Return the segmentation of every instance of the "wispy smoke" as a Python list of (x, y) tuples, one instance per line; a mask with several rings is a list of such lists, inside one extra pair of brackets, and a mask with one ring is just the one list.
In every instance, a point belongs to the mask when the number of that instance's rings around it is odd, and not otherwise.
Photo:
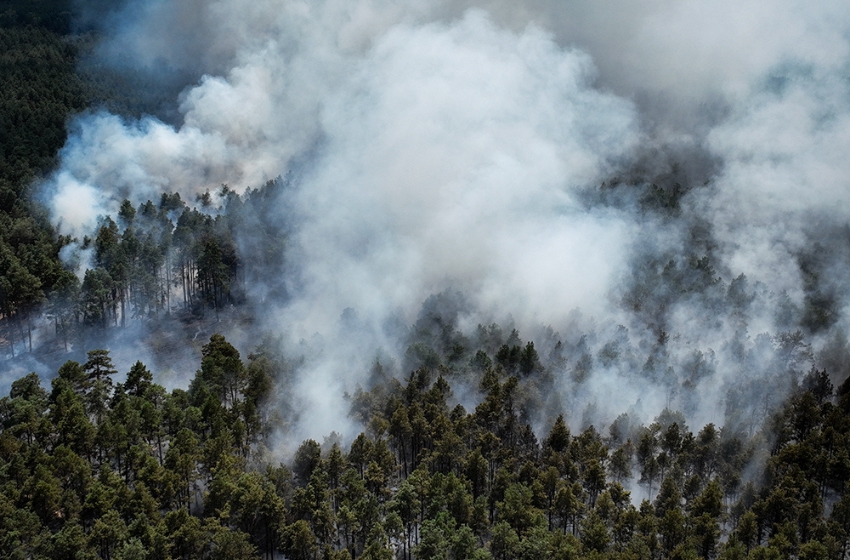
[(798, 61), (776, 68), (759, 83), (753, 85), (751, 95), (734, 109), (726, 121), (711, 131), (708, 140), (712, 151), (724, 158), (725, 168), (705, 204), (709, 207), (717, 238), (728, 249), (730, 266), (747, 273), (757, 274), (775, 289), (801, 290), (794, 257), (813, 243), (807, 236), (827, 224), (846, 225), (850, 208), (850, 180), (842, 166), (850, 140), (850, 112), (846, 62), (837, 68), (815, 66), (809, 62)]
[[(722, 421), (730, 387), (792, 365), (750, 367), (762, 340), (781, 347), (781, 339), (757, 336), (801, 329), (841, 354), (835, 327), (849, 329), (841, 280), (850, 260), (835, 234), (847, 226), (850, 191), (843, 163), (850, 147), (848, 87), (850, 7), (843, 2), (691, 1), (537, 2), (351, 2), (139, 0), (102, 23), (108, 37), (97, 56), (139, 68), (171, 68), (195, 77), (175, 102), (183, 121), (174, 127), (150, 117), (130, 121), (101, 111), (77, 118), (62, 156), (62, 167), (43, 189), (62, 231), (80, 236), (125, 197), (137, 203), (171, 190), (190, 196), (225, 183), (238, 191), (291, 172), (295, 191), (280, 208), (281, 219), (294, 223), (287, 274), (291, 298), (263, 316), (268, 328), (311, 343), (313, 353), (299, 380), (304, 407), (301, 435), (317, 437), (341, 426), (345, 411), (337, 396), (363, 378), (379, 350), (403, 362), (401, 325), (410, 325), (429, 294), (458, 290), (466, 294), (467, 307), (458, 316), (457, 329), (471, 334), (479, 322), (511, 320), (528, 338), (548, 324), (552, 349), (559, 335), (567, 344), (556, 386), (609, 421), (624, 409), (649, 418), (665, 406), (689, 408), (699, 421)], [(834, 302), (833, 319), (821, 325), (806, 322), (806, 308), (815, 292)], [(646, 192), (675, 198), (667, 213), (647, 209)], [(818, 258), (817, 252), (840, 253), (841, 259)], [(801, 358), (792, 367), (803, 370), (812, 361)], [(594, 371), (586, 380), (582, 363)]]

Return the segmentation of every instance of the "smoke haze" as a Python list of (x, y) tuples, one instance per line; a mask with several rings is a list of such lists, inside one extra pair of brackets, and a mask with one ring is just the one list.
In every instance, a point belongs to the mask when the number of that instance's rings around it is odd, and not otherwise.
[[(693, 423), (730, 421), (737, 397), (765, 382), (784, 388), (790, 376), (846, 354), (847, 295), (841, 285), (850, 264), (847, 229), (850, 195), (844, 162), (850, 146), (850, 94), (848, 90), (850, 9), (846, 2), (688, 1), (472, 2), (157, 0), (132, 1), (95, 23), (106, 35), (95, 56), (126, 71), (155, 72), (158, 67), (191, 78), (174, 103), (180, 117), (172, 124), (147, 115), (138, 119), (96, 111), (75, 119), (57, 171), (41, 188), (61, 232), (81, 238), (126, 198), (137, 204), (174, 190), (189, 200), (224, 183), (239, 191), (288, 174), (294, 186), (279, 205), (280, 219), (292, 225), (286, 277), (288, 299), (261, 302), (263, 330), (282, 334), (292, 349), (310, 347), (298, 379), (301, 420), (293, 438), (318, 437), (347, 424), (341, 394), (364, 381), (376, 356), (404, 368), (411, 326), (429, 313), (422, 307), (432, 294), (464, 294), (444, 307), (458, 333), (473, 337), (478, 324), (512, 324), (539, 348), (541, 357), (554, 372), (557, 402), (577, 426), (584, 418), (609, 423), (623, 410), (649, 421), (666, 406), (685, 409)], [(805, 313), (814, 292), (832, 301), (828, 322), (814, 323)], [(646, 201), (652, 193), (674, 200), (666, 210)], [(799, 329), (809, 338), (793, 343), (776, 335)], [(559, 339), (564, 341), (562, 355), (552, 354)]]

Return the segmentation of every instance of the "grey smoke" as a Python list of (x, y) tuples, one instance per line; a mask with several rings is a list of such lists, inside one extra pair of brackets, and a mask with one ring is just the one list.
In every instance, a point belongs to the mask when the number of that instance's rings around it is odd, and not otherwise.
[[(298, 383), (303, 409), (297, 437), (325, 435), (345, 422), (341, 393), (364, 381), (378, 351), (404, 362), (398, 325), (410, 325), (428, 295), (457, 289), (468, 296), (469, 309), (458, 316), (458, 330), (471, 334), (477, 324), (512, 319), (526, 338), (547, 325), (577, 348), (580, 333), (591, 333), (588, 349), (567, 357), (555, 385), (572, 408), (595, 404), (596, 416), (609, 422), (625, 409), (649, 420), (665, 406), (690, 406), (695, 423), (723, 420), (728, 387), (772, 372), (745, 367), (744, 355), (755, 355), (758, 335), (797, 326), (808, 295), (798, 261), (817, 239), (830, 251), (838, 242), (831, 233), (847, 225), (849, 191), (843, 162), (850, 142), (848, 83), (850, 8), (844, 2), (688, 1), (472, 2), (160, 0), (130, 2), (104, 25), (108, 36), (97, 56), (145, 69), (167, 66), (194, 77), (176, 101), (181, 121), (173, 126), (148, 116), (134, 121), (100, 111), (77, 118), (62, 154), (62, 166), (43, 189), (61, 231), (81, 237), (126, 197), (137, 203), (173, 190), (187, 198), (225, 183), (238, 191), (295, 171), (296, 190), (279, 211), (296, 225), (291, 243), (290, 300), (263, 308), (267, 328), (311, 347)], [(677, 256), (709, 257), (721, 284), (697, 295), (675, 298), (652, 321), (623, 309), (623, 297), (646, 262)], [(670, 188), (680, 178), (687, 188), (675, 219), (640, 210), (639, 191), (651, 180)], [(744, 272), (749, 302), (734, 310), (725, 308), (726, 286)], [(644, 367), (661, 327), (671, 334), (663, 368)], [(568, 374), (584, 353), (596, 358), (593, 375), (580, 383)], [(843, 348), (830, 333), (813, 333), (828, 358)], [(599, 185), (622, 179), (616, 204), (598, 198)], [(839, 308), (834, 326), (848, 331), (845, 295), (835, 290)], [(598, 352), (615, 338), (618, 358), (599, 361)], [(774, 312), (786, 300), (792, 319), (780, 325)], [(339, 321), (345, 310), (358, 321), (356, 330)], [(841, 260), (828, 273), (840, 275), (849, 263)], [(575, 425), (583, 414), (579, 408), (570, 413)]]

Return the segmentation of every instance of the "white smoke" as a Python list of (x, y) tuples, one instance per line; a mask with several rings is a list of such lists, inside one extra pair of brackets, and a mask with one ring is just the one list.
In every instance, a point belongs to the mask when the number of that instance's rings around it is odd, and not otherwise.
[(314, 171), (306, 180), (297, 204), (307, 218), (298, 238), (304, 252), (307, 293), (301, 303), (311, 316), (328, 311), (315, 325), (325, 324), (347, 307), (369, 312), (401, 306), (411, 312), (430, 294), (452, 287), (476, 294), (484, 308), (504, 306), (506, 293), (512, 294), (511, 311), (530, 318), (554, 309), (564, 313), (582, 302), (594, 311), (602, 309), (610, 276), (622, 263), (628, 227), (616, 216), (587, 214), (575, 199), (574, 190), (602, 180), (610, 161), (626, 154), (637, 140), (631, 105), (587, 87), (593, 69), (585, 54), (561, 50), (535, 28), (520, 35), (498, 30), (480, 13), (473, 13), (451, 26), (396, 27), (375, 44), (350, 84), (324, 107), (321, 123), (326, 139)]
[[(588, 204), (582, 193), (624, 171), (647, 151), (676, 154), (683, 145), (721, 161), (720, 172), (708, 186), (694, 189), (684, 199), (683, 213), (707, 220), (720, 270), (734, 277), (743, 272), (773, 296), (784, 291), (798, 304), (804, 291), (794, 256), (807, 245), (811, 222), (847, 223), (848, 187), (842, 163), (850, 143), (847, 88), (849, 7), (844, 2), (663, 0), (595, 2), (480, 2), (233, 0), (159, 0), (130, 3), (102, 47), (101, 57), (121, 56), (141, 66), (165, 65), (194, 73), (198, 78), (178, 99), (182, 122), (175, 127), (148, 117), (132, 122), (102, 112), (79, 117), (62, 155), (62, 166), (46, 187), (55, 220), (66, 234), (82, 235), (125, 197), (137, 203), (173, 190), (187, 197), (225, 183), (238, 191), (299, 167), (297, 190), (285, 215), (299, 224), (292, 243), (291, 300), (268, 323), (297, 340), (321, 333), (327, 345), (300, 380), (306, 418), (300, 436), (318, 437), (341, 425), (345, 411), (336, 396), (357, 381), (378, 347), (397, 352), (388, 322), (410, 323), (428, 294), (462, 289), (476, 311), (463, 321), (512, 316), (521, 329), (542, 324), (565, 325), (573, 309), (607, 323), (625, 322), (616, 300), (636, 246), (651, 253), (684, 244), (688, 227), (666, 225), (633, 211)], [(683, 355), (722, 346), (736, 326), (684, 304), (670, 313)], [(640, 401), (647, 411), (670, 399), (654, 389), (640, 398), (641, 382), (615, 399), (609, 396), (621, 381), (613, 374), (595, 379), (584, 390), (616, 413)], [(741, 372), (718, 358), (717, 375), (699, 382), (710, 393), (703, 416), (712, 420), (721, 406), (723, 384)], [(355, 312), (361, 332), (355, 344), (336, 341), (339, 318), (346, 308)], [(761, 315), (750, 328), (771, 326)]]
[(725, 161), (725, 168), (708, 197), (701, 202), (707, 206), (716, 228), (716, 237), (727, 246), (730, 267), (762, 279), (776, 291), (786, 290), (794, 294), (801, 289), (795, 258), (811, 241), (805, 234), (820, 222), (844, 225), (850, 216), (850, 179), (844, 169), (850, 138), (850, 89), (840, 73), (800, 63), (791, 67), (778, 68), (773, 80), (759, 86), (747, 100), (735, 109), (728, 120), (713, 130), (709, 136), (709, 146)]

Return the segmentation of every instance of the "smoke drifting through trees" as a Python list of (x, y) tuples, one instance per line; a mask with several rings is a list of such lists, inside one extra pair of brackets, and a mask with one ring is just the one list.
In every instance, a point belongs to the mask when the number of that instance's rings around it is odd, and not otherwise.
[[(485, 343), (493, 322), (503, 330), (492, 338), (491, 358), (533, 341), (542, 365), (551, 369), (553, 397), (540, 412), (567, 407), (572, 423), (611, 421), (624, 409), (647, 421), (667, 406), (687, 411), (693, 423), (733, 421), (748, 431), (814, 362), (841, 363), (846, 347), (847, 204), (850, 191), (842, 165), (848, 144), (848, 7), (839, 2), (801, 3), (618, 2), (613, 17), (591, 3), (530, 2), (522, 9), (499, 3), (175, 2), (130, 2), (103, 24), (110, 34), (98, 56), (146, 73), (158, 67), (197, 79), (179, 94), (177, 126), (147, 116), (135, 121), (100, 111), (80, 117), (62, 154), (62, 166), (42, 189), (62, 232), (80, 237), (93, 231), (98, 214), (115, 214), (124, 197), (137, 204), (174, 190), (189, 199), (224, 182), (238, 191), (290, 174), (293, 190), (274, 206), (291, 231), (284, 270), (287, 298), (271, 298), (260, 281), (252, 284), (263, 330), (282, 333), (294, 352), (307, 354), (296, 385), (304, 407), (296, 438), (326, 434), (344, 423), (340, 394), (364, 382), (376, 355), (394, 372), (433, 358), (473, 367), (467, 352)], [(244, 229), (243, 243), (252, 243), (252, 228)]]

